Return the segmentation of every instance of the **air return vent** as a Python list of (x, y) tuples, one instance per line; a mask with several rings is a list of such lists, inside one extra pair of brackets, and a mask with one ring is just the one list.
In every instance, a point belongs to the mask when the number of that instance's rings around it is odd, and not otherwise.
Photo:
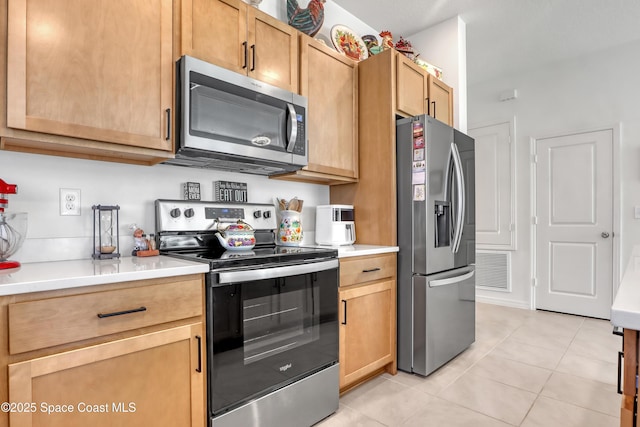
[(476, 286), (490, 290), (510, 291), (510, 252), (484, 251), (477, 250), (476, 255)]

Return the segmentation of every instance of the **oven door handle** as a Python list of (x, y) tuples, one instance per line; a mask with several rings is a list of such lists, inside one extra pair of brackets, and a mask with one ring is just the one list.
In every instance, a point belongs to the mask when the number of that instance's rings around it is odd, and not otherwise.
[(306, 274), (334, 269), (339, 267), (339, 262), (336, 258), (331, 260), (326, 261), (269, 268), (262, 268), (250, 270), (244, 270), (221, 272), (218, 273), (218, 284), (224, 284), (244, 282)]

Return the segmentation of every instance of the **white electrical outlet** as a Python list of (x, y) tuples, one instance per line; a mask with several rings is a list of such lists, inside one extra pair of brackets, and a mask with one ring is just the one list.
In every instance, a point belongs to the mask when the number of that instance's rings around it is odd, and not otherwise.
[(81, 193), (80, 189), (74, 189), (60, 188), (60, 216), (80, 216), (80, 197)]

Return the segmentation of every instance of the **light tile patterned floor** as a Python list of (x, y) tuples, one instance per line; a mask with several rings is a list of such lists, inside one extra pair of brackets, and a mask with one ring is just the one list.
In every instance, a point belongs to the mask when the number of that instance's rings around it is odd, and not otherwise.
[(394, 376), (384, 374), (343, 395), (337, 412), (316, 425), (322, 427), (386, 426), (483, 427), (513, 426), (534, 427), (603, 427), (619, 425), (620, 395), (616, 394), (617, 353), (621, 348), (621, 337), (612, 334), (610, 321), (539, 311), (532, 311), (477, 303), (476, 342), (463, 353), (427, 378), (400, 372)]

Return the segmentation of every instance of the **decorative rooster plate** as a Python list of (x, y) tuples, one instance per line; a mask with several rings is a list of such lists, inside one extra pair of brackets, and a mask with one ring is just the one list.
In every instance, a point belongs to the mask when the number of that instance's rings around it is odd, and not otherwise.
[(331, 40), (335, 48), (340, 52), (344, 54), (351, 59), (358, 61), (363, 60), (368, 58), (368, 50), (363, 40), (347, 27), (342, 25), (334, 25), (331, 29)]

